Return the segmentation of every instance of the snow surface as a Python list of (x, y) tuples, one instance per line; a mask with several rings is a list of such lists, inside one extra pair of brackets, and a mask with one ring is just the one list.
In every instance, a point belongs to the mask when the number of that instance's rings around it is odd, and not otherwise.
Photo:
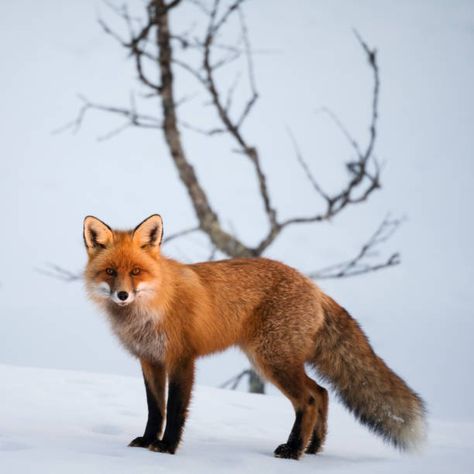
[[(298, 166), (286, 128), (291, 127), (314, 174), (324, 186), (335, 186), (346, 178), (344, 162), (351, 158), (350, 148), (327, 117), (314, 111), (323, 106), (331, 107), (363, 144), (367, 138), (372, 79), (366, 60), (351, 30), (355, 27), (379, 54), (381, 79), (380, 125), (376, 153), (383, 165), (382, 188), (365, 204), (352, 208), (329, 224), (288, 229), (266, 254), (307, 272), (352, 257), (386, 214), (407, 216), (407, 221), (378, 257), (400, 250), (403, 264), (393, 269), (343, 281), (323, 281), (320, 286), (351, 312), (367, 333), (377, 353), (423, 397), (434, 417), (474, 422), (473, 344), (474, 260), (472, 205), (474, 201), (474, 2), (470, 0), (300, 0), (297, 8), (290, 8), (287, 0), (246, 1), (245, 11), (253, 47), (264, 52), (255, 56), (255, 72), (261, 99), (243, 132), (258, 149), (281, 220), (296, 213), (312, 214), (317, 205), (314, 192)], [(132, 227), (152, 212), (161, 212), (167, 234), (195, 225), (196, 220), (185, 191), (177, 176), (161, 133), (130, 129), (108, 141), (95, 140), (123, 122), (100, 114), (90, 114), (79, 133), (51, 134), (74, 117), (80, 105), (77, 94), (105, 103), (127, 107), (131, 90), (139, 97), (134, 67), (122, 49), (96, 24), (99, 15), (109, 22), (114, 18), (101, 0), (4, 0), (0, 2), (1, 111), (0, 116), (0, 263), (0, 362), (9, 364), (139, 375), (137, 364), (124, 352), (96, 308), (88, 302), (80, 285), (53, 280), (35, 271), (51, 261), (75, 271), (83, 268), (86, 258), (82, 240), (82, 219), (92, 213), (114, 226)], [(246, 243), (253, 244), (268, 229), (261, 201), (257, 197), (250, 163), (231, 152), (235, 145), (218, 136), (214, 141), (185, 129), (182, 136), (190, 158), (226, 228), (235, 228)], [(248, 366), (247, 360), (236, 349), (199, 362), (197, 382), (216, 386)], [(187, 262), (208, 258), (208, 240), (194, 235), (166, 247), (166, 254)], [(202, 94), (178, 109), (180, 118), (205, 128), (215, 126), (215, 114)], [(192, 79), (177, 70), (179, 98), (200, 91)], [(184, 31), (195, 19), (195, 9), (172, 16), (178, 30)], [(126, 0), (135, 9), (143, 10), (143, 0)], [(159, 107), (151, 100), (150, 109)]]
[[(247, 1), (245, 10), (253, 47), (266, 52), (255, 56), (255, 69), (261, 99), (244, 132), (252, 144), (258, 145), (271, 192), (282, 218), (314, 211), (314, 193), (297, 164), (285, 128), (291, 127), (310, 166), (324, 185), (335, 185), (345, 178), (344, 165), (351, 151), (332, 123), (314, 110), (329, 105), (360, 141), (366, 140), (371, 87), (371, 73), (351, 30), (355, 27), (378, 50), (381, 76), (380, 123), (376, 154), (384, 164), (383, 190), (367, 203), (342, 215), (328, 226), (304, 227), (287, 231), (266, 254), (307, 272), (352, 257), (388, 211), (409, 218), (384, 251), (401, 251), (402, 266), (351, 280), (322, 282), (322, 288), (344, 305), (361, 323), (378, 354), (426, 400), (433, 417), (428, 448), (421, 457), (399, 456), (354, 421), (333, 402), (327, 450), (322, 456), (305, 458), (299, 463), (272, 459), (272, 450), (287, 437), (292, 421), (290, 404), (281, 397), (259, 397), (198, 387), (183, 445), (175, 457), (126, 448), (127, 442), (143, 430), (146, 415), (143, 388), (139, 378), (0, 366), (0, 473), (156, 471), (164, 468), (181, 472), (263, 471), (274, 472), (322, 472), (473, 472), (472, 450), (474, 407), (473, 347), (474, 263), (472, 204), (474, 200), (474, 132), (474, 2), (470, 0), (358, 0), (300, 0), (299, 8), (289, 8), (286, 0)], [(96, 142), (96, 137), (120, 125), (109, 116), (91, 114), (78, 135), (50, 133), (74, 117), (79, 105), (78, 92), (98, 101), (126, 107), (132, 90), (139, 96), (134, 70), (124, 53), (97, 25), (97, 17), (112, 18), (101, 0), (18, 0), (0, 2), (0, 55), (2, 59), (0, 133), (0, 211), (3, 221), (0, 237), (0, 362), (9, 364), (139, 375), (139, 367), (119, 345), (95, 307), (88, 303), (80, 286), (52, 280), (35, 271), (51, 261), (76, 271), (83, 267), (82, 218), (93, 213), (115, 226), (131, 227), (153, 212), (162, 213), (166, 232), (171, 233), (195, 225), (195, 217), (160, 134), (130, 130), (108, 141)], [(255, 198), (256, 182), (249, 178), (249, 164), (232, 153), (232, 143), (183, 132), (187, 152), (226, 227), (235, 227), (244, 241), (253, 245), (267, 228), (261, 201)], [(232, 350), (198, 363), (197, 382), (218, 385), (249, 364), (238, 351)], [(208, 241), (192, 236), (165, 249), (169, 255), (188, 262), (208, 258)], [(215, 125), (215, 117), (202, 95), (180, 108), (180, 118), (206, 127)], [(197, 85), (184, 75), (179, 75), (179, 97), (194, 94)], [(178, 29), (185, 30), (196, 14), (192, 10), (173, 19)], [(142, 10), (143, 0), (127, 1)]]
[(417, 455), (406, 455), (397, 453), (355, 422), (337, 403), (330, 406), (329, 432), (325, 451), (319, 456), (306, 456), (299, 461), (277, 459), (272, 456), (273, 449), (287, 438), (293, 419), (291, 405), (282, 397), (254, 395), (201, 386), (195, 388), (183, 442), (176, 455), (152, 453), (144, 449), (126, 447), (129, 441), (142, 433), (146, 418), (146, 407), (144, 389), (141, 378), (51, 369), (23, 368), (0, 364), (0, 377), (2, 384), (0, 391), (0, 472), (5, 473), (131, 473), (161, 472), (192, 473), (252, 472), (291, 473), (321, 472), (344, 473), (463, 473), (472, 472), (474, 461), (472, 446), (474, 423), (468, 423), (430, 420), (429, 442), (423, 452)]

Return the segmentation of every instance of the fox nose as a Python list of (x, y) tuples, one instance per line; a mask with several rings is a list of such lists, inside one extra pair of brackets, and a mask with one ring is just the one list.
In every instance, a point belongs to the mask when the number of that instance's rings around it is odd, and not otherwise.
[(127, 299), (128, 297), (128, 293), (125, 291), (120, 291), (117, 293), (117, 297), (122, 301), (128, 300)]

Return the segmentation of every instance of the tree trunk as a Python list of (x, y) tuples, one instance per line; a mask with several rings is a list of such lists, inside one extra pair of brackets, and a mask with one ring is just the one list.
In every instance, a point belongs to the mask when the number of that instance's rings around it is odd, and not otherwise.
[(263, 381), (256, 372), (252, 369), (251, 368), (249, 375), (249, 392), (254, 393), (264, 394), (265, 392), (265, 385)]

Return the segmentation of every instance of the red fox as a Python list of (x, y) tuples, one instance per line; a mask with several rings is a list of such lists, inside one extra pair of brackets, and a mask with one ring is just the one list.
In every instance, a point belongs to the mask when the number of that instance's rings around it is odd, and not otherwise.
[(425, 413), (423, 400), (375, 354), (359, 325), (346, 311), (322, 291), (308, 278), (284, 264), (265, 258), (233, 259), (184, 265), (160, 254), (163, 231), (162, 218), (153, 214), (131, 231), (113, 230), (97, 218), (89, 216), (84, 219), (84, 239), (89, 258), (85, 273), (86, 287), (89, 295), (107, 314), (114, 332), (128, 351), (140, 360), (146, 391), (148, 418), (144, 434), (130, 442), (130, 446), (145, 447), (153, 451), (174, 454), (181, 440), (193, 384), (195, 359), (234, 345), (241, 348), (261, 375), (279, 388), (290, 399), (295, 411), (295, 420), (287, 442), (278, 446), (274, 452), (276, 457), (298, 459), (303, 453), (316, 454), (323, 448), (327, 430), (328, 392), (305, 373), (305, 363), (313, 366), (319, 375), (331, 385), (342, 401), (357, 419), (394, 446), (403, 450), (416, 447), (424, 439)]

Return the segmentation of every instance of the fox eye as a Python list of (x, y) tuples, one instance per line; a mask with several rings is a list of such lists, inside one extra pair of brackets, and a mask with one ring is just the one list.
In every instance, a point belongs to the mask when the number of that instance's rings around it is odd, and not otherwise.
[(114, 269), (110, 268), (106, 268), (106, 270), (105, 270), (108, 275), (112, 276), (116, 276), (116, 271)]
[(141, 270), (140, 269), (136, 267), (137, 268), (133, 268), (133, 271), (132, 269), (131, 274), (135, 276), (139, 274)]

